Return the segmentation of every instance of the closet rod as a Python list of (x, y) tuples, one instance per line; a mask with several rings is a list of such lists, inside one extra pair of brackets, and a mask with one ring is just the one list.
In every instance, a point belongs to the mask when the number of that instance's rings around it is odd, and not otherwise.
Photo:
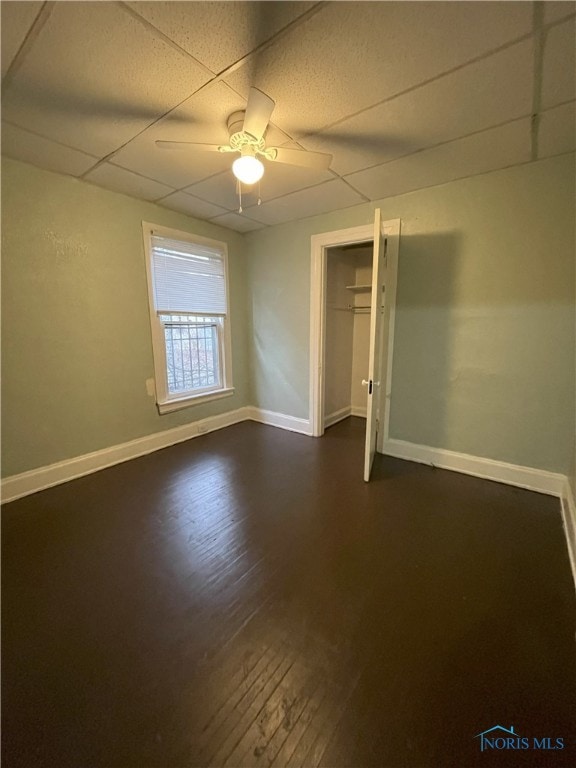
[(330, 309), (337, 311), (350, 311), (354, 313), (368, 313), (372, 310), (370, 306), (359, 306), (349, 305), (346, 307), (327, 307)]

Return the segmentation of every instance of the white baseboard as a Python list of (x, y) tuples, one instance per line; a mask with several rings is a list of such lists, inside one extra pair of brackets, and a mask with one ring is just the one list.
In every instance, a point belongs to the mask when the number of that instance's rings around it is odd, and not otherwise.
[(324, 422), (324, 427), (327, 428), (346, 418), (350, 416), (352, 412), (350, 405), (345, 407), (333, 412), (325, 417)]
[(198, 436), (249, 419), (248, 408), (244, 407), (233, 411), (200, 420), (178, 427), (160, 432), (50, 465), (35, 469), (3, 479), (1, 483), (2, 504), (117, 464), (155, 451)]
[(384, 453), (388, 455), (463, 473), (559, 497), (562, 495), (566, 479), (564, 475), (489, 459), (416, 444), (396, 439), (389, 439), (384, 442)]
[(325, 416), (324, 427), (327, 428), (348, 417), (351, 416), (366, 418), (367, 412), (366, 407), (348, 406)]
[(5, 478), (1, 482), (0, 487), (3, 504), (77, 478), (199, 436), (247, 420), (254, 421), (307, 435), (311, 434), (310, 424), (308, 420), (268, 411), (248, 406), (130, 441)]
[(311, 427), (309, 420), (291, 416), (258, 408), (253, 406), (248, 406), (246, 409), (248, 419), (264, 424), (281, 428), (290, 431), (296, 432), (310, 436), (312, 434)]
[[(265, 410), (250, 405), (235, 410), (70, 459), (5, 478), (1, 483), (2, 504), (42, 490), (184, 441), (243, 421), (250, 420), (311, 436), (311, 426), (308, 420)], [(561, 497), (565, 524), (573, 568), (576, 568), (576, 514), (573, 496), (564, 475), (544, 471), (411, 443), (390, 438), (384, 445), (384, 453), (400, 458), (427, 464), (540, 492)], [(364, 415), (358, 413), (352, 408), (351, 415)]]
[(562, 514), (569, 555), (574, 581), (576, 586), (576, 505), (573, 493), (568, 479), (566, 479), (561, 497), (562, 510)]

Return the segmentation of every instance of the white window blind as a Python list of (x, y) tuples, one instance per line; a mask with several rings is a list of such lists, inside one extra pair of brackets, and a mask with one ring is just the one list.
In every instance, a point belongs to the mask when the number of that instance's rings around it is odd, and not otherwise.
[(151, 238), (155, 305), (156, 312), (187, 312), (208, 315), (225, 315), (227, 311), (224, 255), (216, 249), (201, 245), (171, 239), (153, 234)]

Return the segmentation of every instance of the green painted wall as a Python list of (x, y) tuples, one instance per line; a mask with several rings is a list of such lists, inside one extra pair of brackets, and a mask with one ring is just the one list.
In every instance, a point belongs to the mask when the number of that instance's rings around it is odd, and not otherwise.
[(391, 425), (391, 436), (412, 442), (558, 472), (571, 472), (574, 465), (575, 392), (575, 220), (574, 157), (569, 155), (479, 176), (256, 232), (247, 235), (255, 344), (253, 363), (254, 394), (257, 406), (299, 417), (308, 418), (309, 350), (310, 235), (371, 222), (375, 205), (382, 209), (383, 219), (402, 218)]
[[(249, 400), (249, 322), (243, 236), (160, 207), (5, 158), (2, 167), (2, 357), (3, 379), (2, 413), (3, 477), (137, 438), (246, 405)], [(234, 384), (237, 389), (233, 397), (159, 416), (153, 399), (146, 394), (145, 380), (154, 376), (141, 224), (142, 220), (226, 241), (229, 247)]]
[[(575, 421), (575, 209), (573, 156), (563, 156), (255, 232), (244, 236), (144, 202), (10, 160), (3, 161), (3, 216), (2, 247), (3, 476), (8, 476), (250, 404), (306, 419), (308, 415), (310, 235), (371, 222), (375, 205), (381, 206), (384, 219), (402, 218), (391, 432), (395, 438), (558, 472), (573, 473)], [(153, 373), (141, 224), (144, 220), (229, 242), (235, 395), (231, 398), (160, 416), (144, 385)]]

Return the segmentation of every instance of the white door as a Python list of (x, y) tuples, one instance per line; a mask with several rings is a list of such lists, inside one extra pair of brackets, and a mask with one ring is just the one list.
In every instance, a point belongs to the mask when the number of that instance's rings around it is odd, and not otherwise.
[(367, 387), (367, 412), (364, 475), (364, 480), (369, 481), (376, 449), (377, 435), (381, 418), (380, 411), (380, 406), (384, 407), (384, 400), (381, 396), (381, 390), (386, 387), (387, 377), (387, 366), (388, 356), (383, 348), (383, 340), (388, 338), (388, 329), (383, 309), (384, 297), (384, 286), (386, 278), (386, 240), (383, 232), (380, 209), (375, 209), (373, 259), (371, 301), (369, 358), (368, 380), (364, 382)]

